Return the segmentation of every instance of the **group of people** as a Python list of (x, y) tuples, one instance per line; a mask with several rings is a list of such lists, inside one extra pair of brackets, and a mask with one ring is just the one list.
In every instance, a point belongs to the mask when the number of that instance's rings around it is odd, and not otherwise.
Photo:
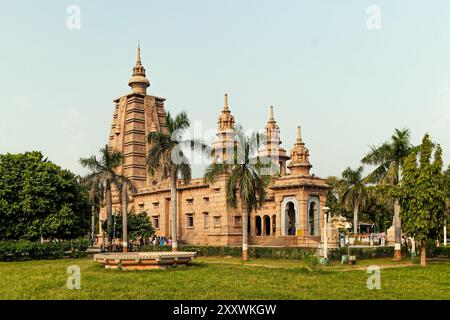
[(157, 246), (172, 246), (172, 239), (170, 236), (168, 240), (166, 237), (162, 237), (154, 235), (151, 241), (152, 245)]

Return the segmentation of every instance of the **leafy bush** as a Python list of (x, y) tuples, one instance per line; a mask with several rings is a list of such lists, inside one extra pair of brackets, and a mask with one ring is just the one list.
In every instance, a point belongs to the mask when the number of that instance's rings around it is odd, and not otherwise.
[(13, 241), (0, 241), (0, 261), (15, 261), (28, 260), (51, 259), (59, 259), (64, 257), (65, 253), (68, 253), (71, 258), (78, 258), (86, 256), (86, 251), (89, 246), (89, 240), (81, 238), (76, 240), (43, 243), (33, 242), (27, 240)]
[[(313, 268), (315, 263), (319, 263), (319, 260), (315, 261), (313, 257), (317, 258), (316, 254), (317, 250), (313, 248), (284, 247), (249, 247), (249, 253), (250, 257), (255, 258), (281, 259), (300, 260), (308, 260)], [(241, 257), (242, 253), (241, 247), (219, 246), (206, 246), (184, 245), (179, 245), (179, 251), (195, 251), (200, 256), (226, 256)], [(393, 257), (394, 251), (394, 247), (373, 247), (369, 248), (350, 248), (350, 254), (355, 255), (357, 259), (365, 259), (378, 258)], [(345, 246), (341, 248), (333, 248), (329, 250), (329, 261), (340, 261), (342, 255), (347, 255), (348, 250)], [(145, 252), (158, 251), (171, 251), (171, 246), (154, 246), (148, 245), (140, 248), (140, 250)], [(445, 256), (445, 252), (450, 253), (450, 248), (446, 251), (440, 247)]]

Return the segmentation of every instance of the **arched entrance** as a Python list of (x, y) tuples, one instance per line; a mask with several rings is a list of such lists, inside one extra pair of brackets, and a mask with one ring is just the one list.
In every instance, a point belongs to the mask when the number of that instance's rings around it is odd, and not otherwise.
[(286, 206), (287, 226), (287, 235), (296, 235), (296, 220), (294, 204), (292, 202), (288, 202), (287, 206)]
[(320, 229), (319, 200), (317, 197), (310, 197), (308, 201), (308, 209), (307, 214), (308, 220), (308, 235), (320, 236)]
[(293, 197), (285, 197), (281, 204), (281, 235), (296, 235), (299, 228), (299, 216), (298, 203), (296, 198), (292, 196)]

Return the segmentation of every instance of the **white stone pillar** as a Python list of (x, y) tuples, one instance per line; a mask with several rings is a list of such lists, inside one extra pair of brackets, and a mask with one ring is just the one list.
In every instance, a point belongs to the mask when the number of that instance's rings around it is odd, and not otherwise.
[(444, 246), (447, 246), (447, 221), (445, 221), (444, 224)]
[(323, 255), (326, 260), (328, 257), (328, 245), (327, 232), (328, 226), (327, 213), (325, 213), (324, 216), (324, 234), (323, 232), (324, 240), (323, 248), (324, 252)]

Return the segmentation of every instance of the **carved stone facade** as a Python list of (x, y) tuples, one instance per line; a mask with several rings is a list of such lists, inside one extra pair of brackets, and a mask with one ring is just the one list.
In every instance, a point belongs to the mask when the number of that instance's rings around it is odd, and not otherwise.
[[(273, 156), (277, 171), (272, 173), (271, 181), (267, 189), (267, 198), (261, 209), (251, 212), (249, 219), (249, 244), (265, 246), (287, 246), (320, 247), (324, 224), (322, 209), (325, 205), (328, 187), (324, 180), (310, 173), (309, 152), (302, 139), (299, 126), (297, 136), (297, 140), (288, 157), (281, 146), (280, 132), (271, 106), (265, 133), (265, 142), (260, 151), (260, 156)], [(119, 168), (120, 172), (133, 180), (138, 190), (131, 198), (129, 210), (136, 212), (146, 211), (152, 222), (158, 236), (170, 237), (170, 186), (168, 181), (163, 181), (158, 177), (150, 177), (146, 169), (146, 154), (149, 147), (146, 137), (150, 131), (166, 130), (164, 103), (165, 99), (147, 94), (147, 89), (150, 85), (140, 58), (140, 49), (138, 49), (138, 57), (129, 84), (133, 92), (115, 100), (115, 107), (109, 140), (109, 148), (123, 152), (125, 158), (124, 165)], [(242, 220), (240, 211), (226, 206), (226, 187), (227, 175), (223, 174), (213, 185), (204, 183), (203, 178), (193, 179), (188, 185), (178, 180), (178, 242), (188, 244), (233, 246), (242, 244)], [(212, 161), (225, 161), (229, 156), (229, 151), (236, 145), (234, 128), (235, 122), (228, 103), (228, 96), (225, 94), (225, 101), (218, 120), (217, 139), (212, 145)], [(122, 210), (117, 195), (113, 199), (113, 212)], [(106, 218), (105, 208), (101, 208), (100, 217), (101, 221)], [(334, 242), (328, 245), (333, 246)]]

